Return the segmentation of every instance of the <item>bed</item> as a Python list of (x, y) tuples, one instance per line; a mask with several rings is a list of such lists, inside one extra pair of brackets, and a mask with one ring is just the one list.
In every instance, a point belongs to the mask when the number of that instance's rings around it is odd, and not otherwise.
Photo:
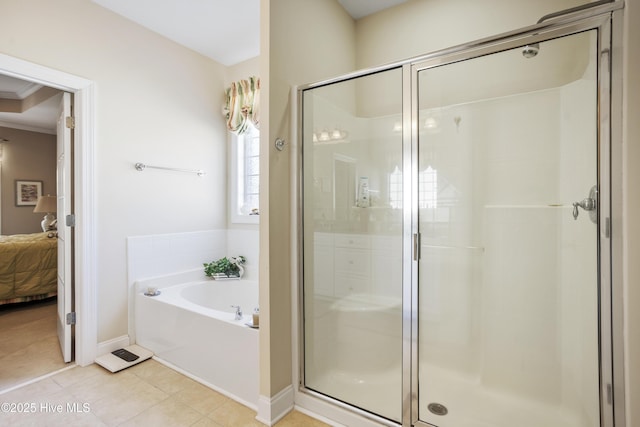
[(57, 236), (55, 232), (42, 232), (41, 233), (10, 235), (12, 236), (0, 236), (0, 305), (4, 304), (22, 302), (47, 298), (57, 294)]

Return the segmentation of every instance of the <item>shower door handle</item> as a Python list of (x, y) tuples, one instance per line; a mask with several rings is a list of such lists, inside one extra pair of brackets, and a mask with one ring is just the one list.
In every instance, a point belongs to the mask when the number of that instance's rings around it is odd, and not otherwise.
[(590, 218), (592, 222), (597, 223), (597, 217), (598, 193), (597, 186), (593, 186), (590, 190), (588, 197), (579, 202), (573, 202), (573, 216), (576, 221), (579, 214), (579, 207), (589, 213)]

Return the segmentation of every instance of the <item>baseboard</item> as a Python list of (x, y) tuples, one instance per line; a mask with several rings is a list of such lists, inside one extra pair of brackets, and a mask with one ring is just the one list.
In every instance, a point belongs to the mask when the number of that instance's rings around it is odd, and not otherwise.
[(235, 401), (257, 412), (257, 408), (255, 403), (249, 402), (227, 391), (208, 382), (173, 364), (163, 359), (153, 355), (153, 360), (154, 360), (183, 375)]
[(260, 394), (258, 404), (258, 409), (256, 419), (260, 422), (268, 426), (272, 426), (292, 410), (294, 406), (294, 393), (293, 386), (291, 384), (271, 398)]
[(109, 340), (98, 343), (97, 356), (101, 356), (105, 354), (111, 353), (113, 351), (123, 348), (127, 347), (131, 344), (129, 335), (124, 335), (119, 337)]

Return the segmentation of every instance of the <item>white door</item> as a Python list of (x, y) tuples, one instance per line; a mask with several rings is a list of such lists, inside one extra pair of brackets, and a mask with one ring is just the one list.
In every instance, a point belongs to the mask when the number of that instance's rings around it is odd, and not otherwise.
[(67, 118), (71, 116), (71, 97), (70, 93), (64, 93), (60, 104), (57, 125), (57, 201), (58, 235), (58, 335), (63, 356), (65, 362), (70, 362), (72, 358), (72, 343), (71, 322), (67, 322), (67, 315), (72, 312), (73, 279), (72, 264), (72, 237), (73, 231), (72, 226), (67, 224), (67, 217), (72, 214), (72, 154), (71, 149), (72, 129), (68, 126)]

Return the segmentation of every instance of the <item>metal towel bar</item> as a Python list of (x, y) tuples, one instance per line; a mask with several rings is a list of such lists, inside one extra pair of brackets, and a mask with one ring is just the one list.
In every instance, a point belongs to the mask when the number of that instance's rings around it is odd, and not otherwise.
[(194, 173), (198, 175), (199, 176), (204, 176), (205, 172), (201, 170), (196, 170), (176, 168), (157, 166), (148, 165), (139, 162), (135, 164), (135, 169), (139, 171), (143, 171), (144, 169), (149, 168), (167, 170), (181, 172), (190, 173)]

